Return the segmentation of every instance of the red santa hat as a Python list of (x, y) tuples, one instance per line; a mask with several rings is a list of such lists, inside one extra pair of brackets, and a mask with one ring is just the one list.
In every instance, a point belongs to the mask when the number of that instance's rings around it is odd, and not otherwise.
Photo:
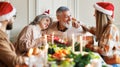
[(105, 14), (110, 15), (111, 15), (112, 19), (114, 15), (114, 5), (112, 3), (106, 2), (99, 2), (95, 4), (94, 3), (94, 8), (99, 11)]
[(8, 2), (5, 2), (1, 1), (0, 4), (0, 21), (8, 20), (13, 16), (16, 14), (16, 9), (12, 6), (13, 5)]

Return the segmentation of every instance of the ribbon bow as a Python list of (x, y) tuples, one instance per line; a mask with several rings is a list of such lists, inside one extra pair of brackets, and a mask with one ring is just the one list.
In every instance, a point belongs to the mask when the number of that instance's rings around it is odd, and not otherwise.
[(47, 14), (46, 15), (50, 14), (50, 10), (46, 10), (46, 12), (45, 10), (43, 14)]

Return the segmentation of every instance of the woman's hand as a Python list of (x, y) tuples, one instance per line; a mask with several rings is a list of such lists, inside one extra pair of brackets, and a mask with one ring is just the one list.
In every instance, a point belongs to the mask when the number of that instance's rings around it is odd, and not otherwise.
[(95, 27), (91, 27), (89, 30), (89, 32), (93, 34), (94, 36), (95, 34), (96, 28)]
[(93, 51), (93, 45), (92, 44), (88, 44), (84, 47), (88, 48)]
[(85, 47), (90, 49), (91, 50), (95, 52), (102, 53), (102, 51), (98, 48), (100, 47), (94, 46), (91, 44), (87, 44)]
[(120, 56), (118, 55), (113, 55), (112, 57), (104, 56), (104, 59), (107, 64), (120, 64)]
[(72, 26), (76, 28), (79, 28), (80, 26), (80, 22), (75, 19), (76, 18), (72, 18), (71, 20), (72, 22)]
[(30, 67), (28, 65), (24, 64), (20, 65), (16, 65), (15, 67)]
[(80, 22), (78, 21), (74, 21), (73, 23), (72, 21), (72, 26), (76, 28), (79, 28), (80, 26)]

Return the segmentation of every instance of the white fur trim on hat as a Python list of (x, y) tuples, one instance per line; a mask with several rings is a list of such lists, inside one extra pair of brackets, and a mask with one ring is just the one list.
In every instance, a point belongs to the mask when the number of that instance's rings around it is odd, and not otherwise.
[(109, 15), (112, 15), (113, 11), (107, 10), (96, 4), (94, 4), (94, 8), (99, 11)]
[(16, 10), (13, 6), (13, 9), (10, 13), (0, 16), (0, 21), (9, 20), (12, 16), (16, 14)]

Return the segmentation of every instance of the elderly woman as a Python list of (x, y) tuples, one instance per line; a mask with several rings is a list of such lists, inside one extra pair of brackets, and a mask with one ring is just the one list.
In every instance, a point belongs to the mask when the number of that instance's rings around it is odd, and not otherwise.
[(28, 26), (24, 27), (20, 34), (19, 35), (17, 40), (15, 44), (16, 50), (18, 54), (26, 54), (24, 53), (28, 52), (29, 49), (35, 47), (39, 46), (44, 42), (44, 38), (42, 36), (42, 32), (48, 28), (52, 21), (52, 19), (46, 14), (43, 14), (36, 16), (34, 20), (33, 19), (33, 23), (32, 21)]
[(94, 5), (95, 11), (95, 15), (94, 15), (96, 19), (96, 29), (95, 36), (96, 34), (96, 39), (98, 42), (98, 47), (93, 47), (95, 46), (88, 44), (90, 45), (85, 46), (87, 47), (94, 51), (99, 52), (97, 53), (101, 53), (100, 54), (106, 62), (106, 63), (111, 64), (120, 64), (120, 54), (119, 50), (120, 52), (119, 37), (119, 32), (117, 28), (113, 23), (114, 13), (114, 7), (112, 3), (106, 2), (99, 2), (95, 4)]

